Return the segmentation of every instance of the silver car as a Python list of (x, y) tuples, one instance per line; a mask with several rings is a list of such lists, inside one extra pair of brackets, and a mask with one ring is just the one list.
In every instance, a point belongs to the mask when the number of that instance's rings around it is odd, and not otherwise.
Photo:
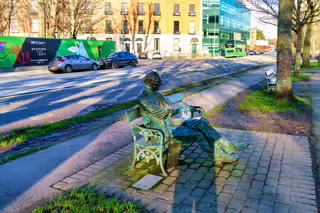
[(92, 60), (83, 56), (79, 55), (71, 55), (67, 56), (60, 56), (56, 57), (49, 63), (48, 68), (49, 71), (54, 73), (63, 71), (61, 72), (69, 73), (76, 70), (96, 70), (100, 68), (100, 65), (98, 61)]

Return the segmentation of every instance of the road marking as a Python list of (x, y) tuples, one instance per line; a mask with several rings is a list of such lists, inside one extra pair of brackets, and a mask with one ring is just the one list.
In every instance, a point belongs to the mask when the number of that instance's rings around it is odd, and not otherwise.
[(4, 111), (0, 110), (0, 114), (11, 112), (20, 111), (21, 110), (28, 109), (28, 107), (24, 107), (20, 108), (12, 110), (2, 110)]

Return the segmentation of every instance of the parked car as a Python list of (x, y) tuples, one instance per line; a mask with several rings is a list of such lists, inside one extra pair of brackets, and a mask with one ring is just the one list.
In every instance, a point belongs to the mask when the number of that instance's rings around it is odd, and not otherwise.
[(54, 73), (58, 72), (62, 72), (69, 73), (73, 71), (80, 70), (98, 70), (100, 66), (98, 61), (92, 60), (83, 56), (79, 55), (71, 55), (67, 56), (58, 56), (56, 57), (49, 63), (48, 68), (49, 71)]
[(251, 55), (256, 55), (256, 52), (253, 50), (252, 50), (248, 53)]
[(133, 67), (136, 67), (138, 63), (138, 58), (134, 54), (127, 52), (116, 52), (109, 55), (109, 56), (101, 61), (102, 67), (108, 67), (117, 68), (130, 65)]
[(258, 50), (259, 54), (264, 54), (264, 52), (260, 50), (259, 51)]
[(146, 52), (143, 52), (139, 53), (138, 57), (140, 58), (138, 59), (148, 59), (148, 53)]
[(152, 57), (152, 59), (162, 59), (163, 58), (160, 52), (153, 52)]

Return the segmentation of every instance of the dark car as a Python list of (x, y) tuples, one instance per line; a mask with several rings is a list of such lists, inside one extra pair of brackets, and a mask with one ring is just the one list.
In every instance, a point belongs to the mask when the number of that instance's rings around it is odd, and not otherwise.
[(146, 52), (143, 52), (139, 53), (139, 57), (138, 55), (139, 59), (148, 59), (148, 53)]
[(259, 54), (264, 54), (264, 52), (260, 50), (259, 51), (258, 50)]
[(102, 63), (101, 67), (105, 68), (106, 67), (111, 67), (115, 69), (116, 68), (127, 66), (129, 65), (133, 67), (136, 67), (138, 63), (138, 59), (135, 55), (128, 52), (117, 52), (113, 53), (106, 58), (102, 60), (101, 65)]
[(256, 55), (256, 52), (253, 50), (252, 50), (248, 53), (251, 55)]

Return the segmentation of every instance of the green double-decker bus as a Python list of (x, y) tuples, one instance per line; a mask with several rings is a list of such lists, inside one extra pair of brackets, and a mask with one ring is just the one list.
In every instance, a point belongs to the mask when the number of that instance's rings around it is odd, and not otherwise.
[(246, 42), (242, 40), (227, 40), (225, 46), (225, 56), (226, 58), (235, 57), (239, 57), (246, 56)]

